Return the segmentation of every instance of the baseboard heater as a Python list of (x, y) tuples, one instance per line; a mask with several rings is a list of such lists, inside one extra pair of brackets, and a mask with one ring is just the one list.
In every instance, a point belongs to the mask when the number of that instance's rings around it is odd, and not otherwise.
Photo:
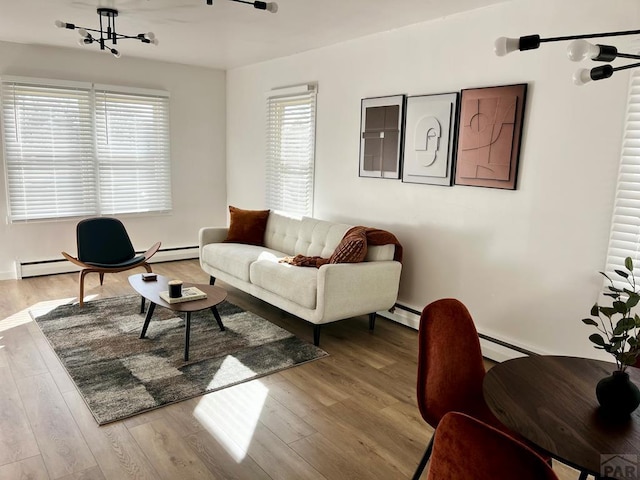
[[(57, 259), (23, 262), (21, 261), (15, 261), (16, 277), (19, 279), (40, 276), (73, 272), (77, 272), (81, 269), (63, 258)], [(187, 246), (185, 247), (165, 248), (161, 249), (150, 259), (149, 263), (157, 263), (198, 258), (199, 254), (199, 246)], [(135, 252), (141, 254), (145, 252)]]
[[(496, 361), (503, 361), (507, 359), (525, 356), (534, 356), (540, 354), (533, 351), (488, 335), (478, 332), (480, 338), (483, 355), (486, 357)], [(415, 329), (419, 329), (419, 323), (421, 312), (408, 306), (396, 303), (391, 311), (377, 312), (380, 315)]]

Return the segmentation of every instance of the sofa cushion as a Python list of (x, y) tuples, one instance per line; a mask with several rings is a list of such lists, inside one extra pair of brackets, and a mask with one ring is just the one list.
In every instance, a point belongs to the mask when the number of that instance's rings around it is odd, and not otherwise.
[(264, 247), (234, 243), (213, 243), (203, 246), (201, 256), (201, 261), (216, 269), (220, 270), (239, 279), (248, 282), (250, 277), (250, 265), (258, 259), (267, 257), (276, 259), (285, 256), (280, 252), (268, 249)]
[(316, 308), (317, 292), (317, 282), (318, 270), (314, 268), (301, 268), (285, 263), (278, 263), (278, 258), (267, 258), (263, 257), (250, 265), (250, 279), (253, 284), (304, 307), (311, 309)]
[(365, 259), (367, 252), (367, 244), (366, 231), (365, 227), (354, 227), (351, 231), (346, 234), (329, 259), (329, 263), (357, 263), (361, 262)]
[(347, 231), (351, 228), (349, 225), (314, 219), (307, 217), (302, 218), (298, 239), (295, 246), (295, 255), (300, 254), (307, 256), (317, 256), (325, 258), (329, 258), (341, 241)]
[(224, 242), (231, 243), (238, 243), (263, 246), (264, 242), (265, 232), (270, 210), (245, 210), (237, 208), (233, 206), (229, 206), (230, 216), (230, 224), (228, 233)]
[(295, 248), (299, 235), (301, 220), (296, 218), (281, 215), (275, 212), (271, 212), (268, 219), (265, 234), (264, 245), (271, 249), (283, 252), (288, 255), (295, 255)]

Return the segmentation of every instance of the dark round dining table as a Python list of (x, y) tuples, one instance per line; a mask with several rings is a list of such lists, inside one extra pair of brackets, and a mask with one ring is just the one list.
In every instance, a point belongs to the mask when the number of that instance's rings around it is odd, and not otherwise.
[[(484, 398), (489, 407), (501, 422), (547, 452), (554, 458), (583, 472), (583, 479), (587, 473), (598, 478), (628, 478), (629, 469), (638, 469), (637, 461), (640, 457), (640, 407), (626, 418), (612, 418), (601, 411), (594, 391), (598, 381), (610, 375), (617, 368), (614, 363), (591, 359), (562, 356), (529, 356), (506, 361), (492, 367), (486, 374), (483, 385)], [(635, 384), (640, 386), (640, 369), (628, 366), (627, 371)]]

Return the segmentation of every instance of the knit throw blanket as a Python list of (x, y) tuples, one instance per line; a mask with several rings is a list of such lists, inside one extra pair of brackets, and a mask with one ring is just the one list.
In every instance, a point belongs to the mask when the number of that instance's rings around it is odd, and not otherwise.
[[(348, 230), (343, 237), (343, 241), (349, 237), (354, 232), (360, 230), (364, 230), (367, 242), (367, 246), (378, 246), (391, 244), (395, 246), (394, 257), (394, 261), (402, 262), (403, 252), (403, 248), (396, 236), (387, 231), (379, 229), (360, 226), (356, 226)], [(297, 266), (318, 268), (323, 265), (330, 263), (340, 263), (338, 262), (331, 262), (331, 259), (317, 256), (305, 256), (300, 254), (293, 257), (285, 257), (279, 261), (282, 263), (286, 263)]]

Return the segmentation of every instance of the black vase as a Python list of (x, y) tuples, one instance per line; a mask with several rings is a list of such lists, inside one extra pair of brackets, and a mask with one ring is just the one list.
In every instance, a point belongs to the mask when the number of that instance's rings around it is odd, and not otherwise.
[(637, 408), (640, 404), (640, 391), (636, 385), (631, 381), (627, 372), (619, 371), (614, 371), (612, 375), (599, 381), (596, 387), (596, 397), (603, 411), (608, 414), (614, 416), (627, 416)]

